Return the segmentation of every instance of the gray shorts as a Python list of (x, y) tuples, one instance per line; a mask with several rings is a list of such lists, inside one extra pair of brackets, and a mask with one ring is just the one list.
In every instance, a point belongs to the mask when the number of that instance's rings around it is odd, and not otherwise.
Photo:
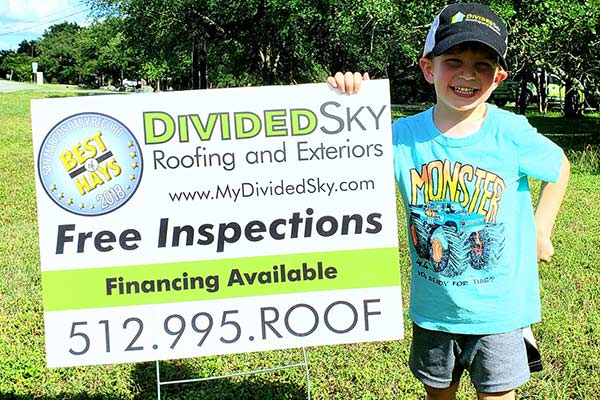
[(476, 390), (483, 393), (494, 393), (512, 390), (525, 383), (529, 380), (530, 376), (526, 350), (521, 329), (505, 333), (489, 335), (476, 335), (454, 334), (443, 332), (426, 330), (413, 323), (413, 338), (409, 360), (409, 366), (415, 377), (429, 387), (440, 389), (447, 388), (459, 381), (464, 370), (468, 370), (472, 382)]

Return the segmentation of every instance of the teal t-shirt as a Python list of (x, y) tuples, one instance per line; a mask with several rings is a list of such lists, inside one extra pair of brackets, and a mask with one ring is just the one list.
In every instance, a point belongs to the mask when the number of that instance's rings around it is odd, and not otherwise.
[(529, 325), (540, 320), (540, 304), (537, 263), (536, 230), (527, 176), (554, 183), (559, 177), (563, 154), (561, 148), (537, 132), (524, 118), (489, 104), (481, 130), (462, 138), (450, 138), (443, 135), (433, 124), (433, 108), (413, 116), (397, 120), (393, 125), (394, 161), (395, 175), (405, 205), (412, 264), (410, 317), (418, 325), (426, 329), (456, 333), (481, 334), (501, 333)]

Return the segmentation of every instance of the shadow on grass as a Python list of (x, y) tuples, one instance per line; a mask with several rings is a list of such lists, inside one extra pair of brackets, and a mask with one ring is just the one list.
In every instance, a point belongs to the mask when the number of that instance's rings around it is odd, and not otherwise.
[(551, 139), (566, 151), (582, 151), (591, 146), (595, 147), (600, 145), (600, 118), (590, 117), (584, 117), (577, 119), (571, 119), (562, 117), (558, 117), (535, 115), (528, 115), (527, 118), (530, 124), (534, 126), (538, 131)]
[(73, 97), (90, 96), (99, 94), (100, 95), (109, 94), (111, 93), (107, 93), (85, 92), (68, 92), (64, 91), (66, 92), (61, 92), (51, 93), (46, 96), (46, 98), (56, 98)]
[[(65, 395), (61, 395), (49, 397), (42, 396), (26, 395), (17, 395), (10, 393), (0, 392), (0, 400), (105, 400), (110, 398), (108, 397), (96, 396), (90, 396), (86, 394)], [(113, 397), (109, 397), (112, 399), (116, 400), (120, 400)]]
[[(265, 378), (269, 374), (278, 374), (280, 372), (260, 373), (245, 375), (240, 378), (224, 378), (195, 382), (171, 384), (161, 386), (161, 399), (178, 400), (277, 400), (281, 399), (294, 400), (302, 400), (307, 398), (306, 380), (291, 382), (280, 380), (269, 380)], [(157, 399), (156, 368), (155, 363), (144, 363), (137, 366), (133, 377), (140, 391), (135, 400)], [(197, 379), (209, 377), (208, 373), (200, 376), (197, 370), (193, 371), (181, 364), (161, 363), (160, 370), (161, 382)]]
[[(278, 381), (265, 379), (265, 373), (258, 373), (236, 378), (226, 378), (203, 381), (163, 385), (161, 389), (161, 400), (277, 400), (281, 399), (292, 400), (303, 400), (307, 399), (306, 379), (296, 382), (289, 382), (282, 379)], [(119, 397), (114, 394), (92, 395), (85, 393), (65, 393), (54, 396), (24, 395), (18, 395), (6, 392), (0, 392), (0, 400), (150, 400), (158, 398), (156, 376), (156, 363), (137, 363), (132, 374), (133, 387), (131, 396)], [(193, 379), (206, 377), (198, 375), (198, 371), (193, 371), (181, 364), (161, 364), (161, 382)]]
[(582, 173), (595, 174), (600, 174), (600, 119), (596, 116), (586, 116), (579, 118), (565, 118), (561, 116), (551, 115), (537, 115), (527, 115), (528, 121), (541, 133), (561, 147), (564, 151), (571, 164), (571, 170)]

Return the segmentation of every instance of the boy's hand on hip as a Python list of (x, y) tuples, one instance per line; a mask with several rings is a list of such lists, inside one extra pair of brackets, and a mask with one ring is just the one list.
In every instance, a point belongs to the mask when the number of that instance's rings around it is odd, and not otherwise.
[(537, 257), (539, 261), (549, 262), (554, 253), (554, 248), (552, 243), (549, 237), (542, 235), (538, 233), (537, 242)]
[(334, 88), (338, 89), (340, 93), (345, 93), (350, 94), (359, 92), (362, 82), (370, 79), (368, 73), (366, 72), (362, 75), (358, 72), (346, 72), (345, 74), (341, 72), (338, 72), (333, 76), (328, 77), (327, 82)]

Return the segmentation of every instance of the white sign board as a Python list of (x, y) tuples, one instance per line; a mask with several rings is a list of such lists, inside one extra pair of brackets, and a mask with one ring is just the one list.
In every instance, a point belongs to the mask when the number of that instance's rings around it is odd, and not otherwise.
[(47, 358), (49, 367), (158, 360), (340, 343), (400, 339), (404, 335), (397, 252), (397, 231), (388, 81), (368, 81), (358, 96), (339, 95), (325, 84), (32, 100), (32, 113)]

